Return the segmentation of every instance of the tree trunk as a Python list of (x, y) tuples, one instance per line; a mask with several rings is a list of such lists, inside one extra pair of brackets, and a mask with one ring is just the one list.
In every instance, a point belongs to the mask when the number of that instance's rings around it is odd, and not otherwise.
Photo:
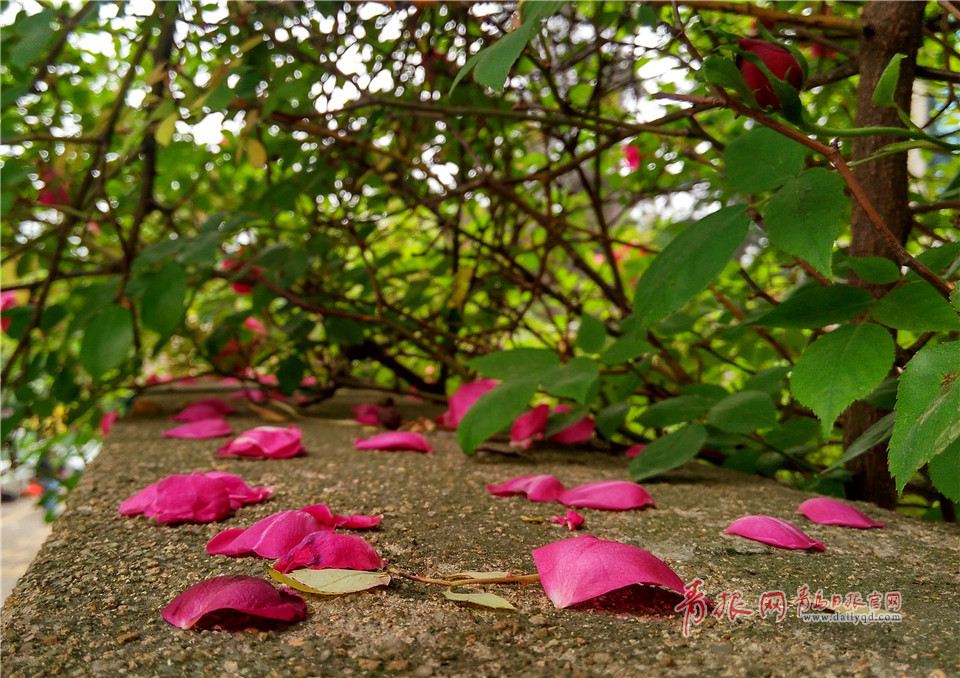
[[(874, 1), (865, 6), (862, 16), (863, 31), (859, 45), (860, 77), (858, 86), (855, 123), (857, 127), (876, 126), (903, 126), (895, 108), (877, 108), (870, 99), (884, 69), (896, 53), (904, 54), (894, 100), (902, 110), (909, 111), (925, 3), (921, 2), (890, 2)], [(911, 229), (912, 219), (908, 209), (908, 185), (907, 156), (905, 152), (887, 156), (858, 166), (854, 171), (867, 196), (887, 226), (901, 242), (905, 242)], [(853, 468), (854, 477), (848, 488), (851, 498), (867, 500), (889, 509), (896, 505), (897, 497), (894, 483), (888, 471), (886, 444), (880, 444), (855, 460)], [(852, 216), (852, 241), (850, 251), (852, 257), (879, 256), (891, 258), (889, 250), (877, 236), (866, 214), (854, 200)], [(843, 416), (843, 445), (848, 446), (886, 413), (860, 400), (851, 406)], [(856, 139), (853, 144), (853, 160), (866, 158), (897, 139), (892, 137), (870, 136)], [(867, 283), (852, 275), (854, 284), (868, 290), (876, 297), (882, 296), (889, 287)]]

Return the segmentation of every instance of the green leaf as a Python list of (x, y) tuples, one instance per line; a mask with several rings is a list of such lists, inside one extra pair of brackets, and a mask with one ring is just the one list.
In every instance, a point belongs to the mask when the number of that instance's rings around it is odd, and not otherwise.
[(889, 467), (900, 492), (915, 471), (935, 457), (960, 438), (960, 341), (933, 346), (927, 346), (915, 355), (905, 367), (900, 377), (897, 404), (897, 415), (889, 447)]
[(212, 266), (216, 259), (217, 254), (219, 250), (221, 235), (217, 230), (205, 232), (201, 234), (194, 240), (187, 244), (178, 258), (179, 262), (184, 265), (197, 264)]
[(836, 462), (822, 471), (822, 475), (841, 467), (876, 446), (890, 438), (895, 424), (896, 412), (890, 412), (862, 433), (847, 449), (841, 458)]
[(680, 466), (696, 457), (706, 441), (707, 435), (705, 427), (698, 423), (693, 423), (658, 439), (647, 445), (639, 455), (633, 459), (629, 466), (629, 472), (632, 480), (636, 482), (653, 477)]
[(607, 334), (603, 323), (592, 316), (585, 313), (582, 315), (576, 343), (577, 347), (586, 353), (597, 353), (601, 351), (606, 340)]
[(510, 425), (524, 410), (537, 390), (538, 379), (534, 377), (504, 382), (480, 397), (474, 406), (469, 409), (461, 421), (457, 430), (457, 440), (466, 454), (472, 454), (477, 446), (489, 437)]
[(25, 68), (33, 63), (45, 51), (47, 46), (54, 35), (52, 23), (56, 16), (56, 12), (49, 8), (35, 14), (21, 19), (14, 24), (15, 31), (22, 37), (10, 53), (9, 62), (19, 68)]
[(149, 277), (141, 303), (141, 319), (144, 326), (165, 337), (172, 333), (181, 322), (185, 314), (185, 304), (187, 292), (187, 273), (176, 261), (168, 261), (155, 273)]
[(600, 372), (596, 361), (592, 358), (580, 356), (572, 359), (566, 364), (548, 371), (541, 376), (541, 387), (550, 394), (560, 397), (573, 399), (582, 404), (586, 404), (587, 396), (593, 385), (600, 379)]
[(627, 402), (616, 403), (604, 408), (597, 414), (595, 423), (597, 432), (605, 439), (609, 441), (613, 434), (624, 422), (630, 410), (631, 405)]
[(636, 420), (637, 423), (645, 427), (658, 428), (691, 421), (703, 415), (714, 404), (711, 400), (698, 395), (683, 395), (662, 401), (649, 406)]
[(133, 326), (131, 314), (126, 308), (113, 304), (92, 318), (83, 335), (79, 357), (79, 361), (86, 371), (96, 380), (108, 371), (121, 365), (127, 358), (133, 347)]
[(146, 247), (138, 253), (134, 266), (137, 267), (149, 266), (166, 260), (177, 254), (186, 243), (184, 239), (178, 238), (161, 240)]
[(768, 444), (780, 450), (788, 450), (802, 445), (816, 436), (820, 429), (818, 421), (814, 419), (804, 417), (789, 420), (783, 423), (777, 428), (766, 433), (763, 438)]
[(884, 379), (892, 366), (895, 355), (895, 344), (888, 331), (874, 323), (845, 326), (820, 337), (807, 347), (792, 371), (790, 382), (793, 394), (798, 401), (813, 410), (821, 421), (824, 434), (828, 435), (838, 416), (853, 402), (870, 394)]
[(895, 54), (885, 68), (878, 81), (871, 98), (873, 104), (879, 107), (889, 107), (895, 105), (894, 95), (900, 74), (900, 63), (907, 56), (904, 54)]
[(294, 589), (304, 592), (325, 595), (338, 595), (366, 590), (380, 586), (386, 586), (390, 584), (391, 578), (389, 574), (382, 572), (372, 572), (344, 569), (303, 569), (284, 574), (268, 566), (267, 571), (270, 577), (282, 584)]
[(953, 331), (960, 330), (960, 317), (947, 301), (925, 280), (906, 284), (891, 291), (878, 301), (871, 314), (876, 321), (893, 328), (916, 332), (939, 331)]
[(894, 262), (882, 257), (848, 258), (847, 263), (857, 276), (865, 281), (877, 284), (890, 284), (900, 280), (900, 269)]
[(636, 339), (628, 335), (619, 338), (610, 345), (600, 356), (600, 361), (606, 365), (617, 365), (626, 363), (639, 357), (644, 354), (653, 350), (652, 346), (645, 342)]
[(773, 400), (768, 394), (757, 391), (742, 391), (731, 395), (715, 405), (707, 412), (707, 423), (722, 431), (733, 433), (748, 433), (761, 429), (770, 428), (777, 425), (777, 417), (776, 408)]
[(724, 151), (724, 163), (727, 182), (733, 190), (744, 193), (754, 193), (777, 188), (798, 175), (803, 171), (807, 150), (797, 142), (766, 127), (758, 127), (731, 141)]
[(543, 433), (544, 438), (549, 439), (554, 435), (576, 424), (584, 418), (589, 415), (590, 411), (589, 407), (579, 406), (568, 411), (557, 413), (552, 413), (548, 419), (548, 423)]
[(928, 468), (932, 484), (942, 494), (955, 502), (960, 502), (960, 438), (930, 461)]
[(468, 361), (466, 364), (486, 377), (501, 380), (513, 379), (519, 376), (541, 375), (546, 372), (559, 366), (560, 362), (559, 357), (553, 352), (547, 349), (529, 348), (519, 348), (479, 357)]
[(290, 355), (282, 360), (278, 366), (276, 375), (278, 380), (278, 387), (283, 394), (289, 396), (299, 387), (305, 373), (305, 366), (302, 360), (296, 355)]
[(804, 287), (789, 297), (782, 303), (750, 323), (762, 326), (790, 328), (817, 328), (851, 319), (867, 311), (874, 302), (873, 296), (864, 289), (844, 285), (822, 286), (817, 285)]
[(750, 390), (766, 392), (772, 394), (778, 394), (784, 388), (784, 381), (791, 368), (786, 366), (775, 366), (760, 371), (753, 375), (743, 383), (743, 390)]
[(443, 593), (445, 598), (452, 601), (485, 607), (493, 609), (515, 610), (517, 608), (503, 598), (495, 594), (489, 593), (463, 593), (455, 592), (448, 588)]
[(764, 215), (768, 236), (775, 246), (788, 253), (806, 260), (827, 278), (832, 278), (831, 266), (834, 243), (840, 232), (842, 224), (846, 222), (849, 209), (849, 199), (844, 192), (844, 181), (838, 174), (822, 168), (813, 168), (804, 172), (798, 177), (787, 182), (771, 199)]
[(755, 96), (748, 86), (742, 74), (732, 59), (719, 56), (713, 56), (706, 58), (697, 74), (707, 83), (719, 86), (725, 89), (731, 89), (739, 93), (749, 106), (756, 106)]
[(681, 233), (657, 256), (638, 282), (634, 296), (636, 327), (647, 327), (683, 306), (703, 290), (723, 269), (743, 242), (749, 223), (745, 207), (736, 205), (727, 207), (705, 217)]

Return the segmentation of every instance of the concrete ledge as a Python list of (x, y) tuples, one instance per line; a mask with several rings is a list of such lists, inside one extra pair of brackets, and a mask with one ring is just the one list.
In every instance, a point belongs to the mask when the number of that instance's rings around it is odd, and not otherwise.
[[(466, 608), (444, 600), (438, 587), (396, 579), (387, 590), (327, 599), (306, 595), (311, 615), (303, 622), (270, 632), (190, 632), (173, 628), (158, 612), (183, 589), (205, 578), (231, 573), (261, 576), (266, 561), (208, 556), (204, 543), (224, 528), (246, 526), (276, 511), (322, 502), (341, 513), (384, 513), (382, 526), (366, 536), (392, 564), (409, 571), (504, 570), (535, 573), (530, 550), (571, 534), (557, 525), (525, 522), (520, 516), (552, 516), (564, 507), (488, 495), (484, 485), (531, 473), (552, 473), (568, 485), (626, 477), (627, 460), (589, 451), (539, 450), (521, 458), (481, 453), (469, 459), (460, 452), (453, 433), (431, 432), (434, 455), (355, 452), (351, 441), (361, 430), (345, 421), (351, 405), (370, 396), (352, 393), (317, 409), (318, 418), (300, 420), (308, 456), (286, 460), (230, 460), (216, 457), (217, 441), (167, 440), (159, 433), (172, 425), (165, 416), (186, 400), (183, 394), (156, 399), (166, 411), (120, 421), (75, 491), (45, 545), (2, 609), (2, 667), (4, 676), (315, 676), (394, 675), (435, 676), (644, 675), (960, 675), (960, 530), (862, 506), (872, 517), (889, 522), (884, 529), (864, 531), (816, 525), (798, 516), (792, 522), (827, 545), (826, 553), (783, 551), (721, 534), (732, 519), (757, 512), (787, 518), (807, 494), (750, 476), (694, 463), (646, 486), (659, 504), (656, 510), (621, 513), (586, 510), (583, 532), (640, 546), (668, 562), (686, 582), (702, 577), (707, 595), (738, 589), (753, 608), (761, 592), (779, 589), (792, 596), (803, 583), (828, 594), (900, 591), (904, 621), (896, 624), (803, 623), (793, 615), (778, 623), (770, 619), (709, 620), (685, 639), (677, 613), (652, 614), (555, 609), (538, 586), (495, 589), (520, 609), (509, 613)], [(252, 484), (273, 484), (277, 490), (270, 501), (240, 509), (222, 523), (168, 527), (116, 513), (121, 500), (168, 474), (215, 469), (236, 473)], [(238, 432), (265, 422), (249, 414), (229, 417)], [(400, 408), (408, 417), (424, 406), (401, 401)]]

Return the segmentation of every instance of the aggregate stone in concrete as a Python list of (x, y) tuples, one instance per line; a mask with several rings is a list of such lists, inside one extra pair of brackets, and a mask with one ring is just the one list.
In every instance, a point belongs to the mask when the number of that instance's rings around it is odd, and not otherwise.
[[(485, 452), (466, 458), (451, 432), (429, 432), (435, 454), (358, 452), (351, 441), (365, 431), (348, 421), (351, 405), (377, 396), (354, 392), (328, 401), (300, 420), (308, 455), (286, 460), (225, 459), (214, 454), (221, 441), (170, 440), (159, 433), (173, 425), (166, 418), (187, 396), (150, 397), (165, 410), (120, 421), (69, 500), (49, 539), (2, 609), (2, 671), (4, 676), (470, 676), (743, 676), (960, 676), (960, 533), (956, 526), (922, 521), (866, 505), (858, 506), (887, 527), (867, 531), (813, 524), (792, 512), (809, 495), (766, 480), (694, 462), (646, 486), (658, 508), (631, 512), (579, 511), (587, 517), (582, 532), (642, 547), (667, 562), (685, 582), (701, 577), (707, 596), (738, 590), (749, 609), (765, 591), (782, 590), (792, 597), (805, 584), (824, 595), (899, 591), (903, 599), (901, 623), (804, 623), (793, 612), (780, 622), (768, 618), (708, 619), (684, 638), (680, 616), (662, 604), (623, 609), (609, 604), (562, 610), (554, 607), (538, 585), (490, 587), (519, 608), (513, 613), (466, 607), (444, 600), (439, 587), (397, 578), (385, 590), (328, 598), (306, 595), (310, 615), (301, 623), (270, 630), (185, 632), (166, 623), (158, 613), (181, 591), (204, 578), (231, 573), (264, 576), (265, 560), (208, 556), (204, 544), (222, 529), (246, 526), (277, 511), (323, 502), (339, 513), (384, 514), (380, 528), (362, 533), (394, 567), (419, 575), (466, 570), (536, 571), (529, 551), (571, 534), (559, 525), (528, 520), (565, 513), (564, 506), (491, 496), (484, 487), (526, 474), (551, 473), (568, 486), (594, 481), (627, 478), (627, 459), (588, 449), (542, 448), (514, 456)], [(166, 526), (116, 513), (120, 501), (169, 474), (217, 469), (237, 473), (249, 483), (275, 485), (275, 496), (215, 524)], [(735, 518), (758, 513), (786, 518), (827, 546), (826, 552), (785, 551), (722, 533)], [(249, 411), (228, 417), (237, 432), (266, 423)], [(437, 413), (428, 406), (402, 400), (399, 407), (408, 417)]]

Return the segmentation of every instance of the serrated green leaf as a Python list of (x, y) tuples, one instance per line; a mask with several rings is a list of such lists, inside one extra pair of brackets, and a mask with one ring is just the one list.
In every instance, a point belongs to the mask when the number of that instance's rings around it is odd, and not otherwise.
[(127, 358), (133, 348), (133, 326), (131, 314), (127, 309), (114, 304), (108, 307), (92, 318), (83, 335), (79, 356), (80, 365), (96, 380), (112, 369), (120, 366)]
[(916, 281), (892, 290), (879, 300), (870, 313), (876, 321), (893, 328), (916, 332), (939, 331), (953, 331), (960, 330), (960, 317), (947, 300), (942, 297), (930, 284), (924, 281)]
[(698, 74), (705, 82), (736, 91), (745, 101), (750, 106), (756, 106), (755, 96), (748, 86), (741, 72), (732, 59), (719, 56), (709, 56), (704, 62)]
[(372, 572), (343, 569), (301, 569), (285, 574), (279, 572), (268, 566), (267, 571), (270, 577), (279, 582), (294, 589), (305, 592), (323, 595), (339, 595), (367, 590), (377, 587), (390, 585), (391, 577), (388, 573), (381, 572)]
[(888, 331), (875, 324), (864, 323), (857, 325), (848, 325), (822, 336), (808, 346), (794, 367), (790, 379), (791, 391), (797, 400), (811, 409), (821, 421), (824, 434), (828, 435), (836, 419), (853, 402), (870, 394), (884, 379), (892, 366), (895, 355), (895, 344)]
[(733, 190), (745, 193), (755, 193), (779, 187), (802, 172), (806, 156), (806, 149), (795, 141), (765, 127), (758, 127), (735, 139), (724, 150), (724, 163), (727, 182)]
[(706, 441), (707, 437), (706, 429), (702, 424), (693, 423), (658, 439), (647, 445), (640, 454), (633, 459), (629, 466), (629, 472), (632, 480), (636, 482), (656, 476), (686, 463), (696, 457)]
[(764, 214), (765, 223), (770, 241), (781, 250), (806, 260), (827, 278), (832, 278), (831, 266), (834, 243), (849, 212), (849, 199), (844, 191), (844, 180), (837, 174), (821, 167), (804, 171), (799, 177), (790, 180), (773, 196)]
[(647, 408), (636, 420), (638, 424), (652, 428), (658, 428), (691, 421), (703, 415), (714, 403), (710, 400), (698, 395), (683, 395), (656, 403)]
[(873, 104), (879, 107), (889, 107), (895, 105), (894, 95), (900, 74), (900, 63), (907, 56), (904, 54), (895, 54), (885, 68), (878, 81), (871, 98)]
[(636, 327), (647, 327), (683, 306), (703, 290), (723, 269), (743, 242), (749, 223), (745, 207), (736, 204), (708, 215), (676, 237), (656, 258), (638, 282), (634, 296)]
[(185, 305), (187, 290), (187, 274), (181, 266), (174, 261), (168, 261), (155, 273), (149, 277), (141, 303), (141, 319), (144, 326), (165, 337), (174, 331), (185, 315)]
[(485, 377), (502, 380), (507, 380), (534, 375), (539, 376), (546, 372), (559, 366), (560, 362), (558, 355), (548, 349), (530, 348), (518, 348), (510, 350), (494, 353), (469, 360), (467, 364)]
[(604, 324), (589, 314), (584, 313), (581, 318), (576, 345), (579, 348), (586, 353), (597, 353), (601, 351), (606, 340), (607, 334)]
[(897, 416), (889, 446), (889, 467), (900, 492), (916, 470), (931, 460), (960, 438), (960, 345), (959, 341), (924, 348), (908, 362), (900, 376), (897, 404)]
[(493, 609), (515, 610), (516, 607), (500, 596), (490, 593), (457, 593), (448, 588), (442, 593), (446, 599), (461, 603), (476, 605)]
[(789, 297), (780, 304), (751, 323), (756, 325), (772, 327), (814, 329), (853, 318), (867, 311), (874, 302), (873, 296), (864, 289), (844, 285), (822, 286), (817, 285), (805, 287)]
[(866, 281), (877, 284), (891, 284), (900, 279), (900, 269), (894, 262), (882, 257), (848, 258), (847, 263), (857, 276)]
[(564, 398), (570, 398), (582, 404), (586, 404), (586, 399), (593, 385), (600, 377), (600, 371), (596, 361), (591, 358), (582, 356), (574, 358), (564, 365), (550, 370), (543, 374), (540, 381), (542, 388), (552, 395)]
[(524, 410), (537, 390), (538, 378), (534, 377), (504, 382), (480, 397), (464, 416), (457, 429), (457, 440), (466, 454), (472, 454), (477, 446), (489, 437), (510, 425)]
[(931, 482), (940, 493), (955, 502), (960, 502), (960, 438), (930, 461), (928, 468)]
[(707, 423), (721, 431), (733, 433), (749, 433), (761, 429), (774, 427), (777, 422), (775, 405), (772, 398), (768, 394), (757, 391), (742, 391), (730, 395), (712, 407), (707, 413)]

